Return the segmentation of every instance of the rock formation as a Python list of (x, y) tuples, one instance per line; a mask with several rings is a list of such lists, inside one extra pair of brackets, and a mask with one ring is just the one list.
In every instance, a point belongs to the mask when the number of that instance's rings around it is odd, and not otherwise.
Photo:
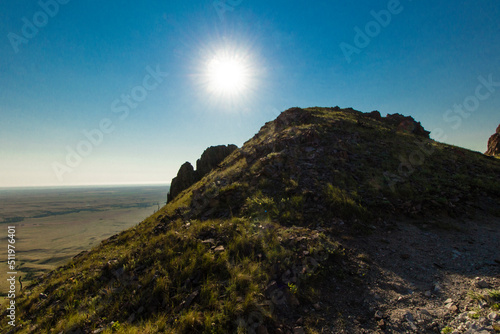
[(402, 132), (410, 133), (427, 138), (429, 138), (430, 132), (425, 130), (422, 126), (420, 122), (416, 122), (414, 118), (410, 116), (406, 116), (396, 113), (394, 114), (388, 114), (385, 119), (397, 126), (397, 131)]
[(296, 108), (291, 108), (281, 113), (277, 118), (274, 123), (275, 123), (277, 129), (283, 129), (289, 126), (294, 125), (302, 124), (308, 121), (311, 117), (311, 112), (301, 108), (295, 107)]
[(172, 179), (169, 193), (167, 196), (167, 202), (169, 202), (175, 198), (181, 192), (200, 180), (220, 163), (238, 147), (235, 145), (220, 145), (210, 147), (205, 150), (202, 155), (197, 161), (196, 165), (197, 169), (195, 171), (192, 165), (188, 162), (184, 163), (179, 170), (177, 176)]
[(382, 120), (382, 117), (379, 111), (375, 110), (369, 113), (365, 114), (365, 116), (370, 117), (374, 119), (379, 120), (379, 121)]
[(491, 136), (488, 141), (488, 148), (485, 154), (491, 156), (500, 155), (500, 125), (496, 128), (496, 133)]
[(185, 162), (180, 168), (178, 172), (176, 177), (173, 178), (171, 182), (170, 191), (167, 197), (167, 202), (169, 202), (178, 194), (189, 187), (197, 181), (196, 173), (192, 165), (188, 162)]
[(196, 173), (199, 174), (199, 179), (200, 179), (214, 168), (221, 162), (230, 154), (237, 149), (237, 145), (227, 145), (229, 146), (222, 145), (217, 146), (213, 146), (206, 149), (201, 156), (197, 161), (196, 166)]

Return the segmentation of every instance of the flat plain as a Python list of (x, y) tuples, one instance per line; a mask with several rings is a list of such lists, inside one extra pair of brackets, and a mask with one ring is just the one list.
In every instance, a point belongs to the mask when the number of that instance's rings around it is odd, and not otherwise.
[[(8, 226), (15, 226), (16, 268), (25, 286), (35, 277), (66, 263), (72, 257), (99, 244), (102, 240), (139, 223), (165, 204), (168, 186), (164, 185), (148, 185), (146, 186), (111, 186), (89, 187), (31, 188), (0, 188), (0, 277), (4, 277), (8, 271), (7, 264), (7, 236)], [(6, 279), (0, 279), (0, 296), (4, 296), (8, 290)]]

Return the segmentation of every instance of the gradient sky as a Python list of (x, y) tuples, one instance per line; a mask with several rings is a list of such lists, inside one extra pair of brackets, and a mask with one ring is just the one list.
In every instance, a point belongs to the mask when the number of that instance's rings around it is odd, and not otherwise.
[[(196, 160), (207, 146), (233, 143), (240, 146), (258, 131), (262, 125), (290, 107), (330, 106), (351, 107), (366, 112), (374, 110), (411, 115), (435, 135), (438, 128), (446, 137), (445, 142), (483, 152), (488, 139), (500, 122), (500, 2), (496, 0), (462, 1), (425, 0), (355, 1), (263, 1), (259, 0), (155, 1), (118, 1), (19, 0), (0, 2), (0, 187), (23, 186), (138, 183), (169, 183), (183, 162)], [(251, 82), (242, 94), (230, 98), (211, 95), (203, 77), (209, 60), (221, 52), (228, 52), (245, 59), (251, 72)], [(128, 107), (120, 99), (133, 91), (140, 100), (134, 108)], [(68, 153), (79, 149), (86, 154), (82, 159), (68, 158)], [(142, 96), (145, 77), (156, 71), (162, 73), (146, 79), (146, 84), (152, 89)], [(370, 36), (363, 38), (355, 35), (367, 28)], [(90, 148), (84, 131), (94, 135)], [(350, 62), (344, 53), (347, 44), (351, 49)], [(380, 13), (381, 24), (375, 22), (374, 13)]]

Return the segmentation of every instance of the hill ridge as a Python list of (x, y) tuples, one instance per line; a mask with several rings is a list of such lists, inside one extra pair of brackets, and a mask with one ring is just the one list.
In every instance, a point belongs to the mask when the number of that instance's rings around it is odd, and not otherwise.
[[(304, 333), (337, 332), (362, 333), (369, 331), (433, 333), (446, 327), (466, 324), (457, 317), (479, 300), (488, 300), (477, 318), (485, 317), (498, 304), (499, 268), (496, 261), (500, 209), (499, 161), (465, 149), (435, 142), (423, 127), (411, 117), (398, 114), (381, 117), (379, 112), (361, 113), (353, 108), (291, 108), (262, 127), (259, 132), (193, 184), (178, 193), (167, 205), (135, 227), (103, 241), (100, 246), (73, 259), (69, 264), (45, 275), (26, 289), (18, 301), (20, 326), (12, 332), (33, 333), (55, 332), (106, 333), (116, 332), (133, 333)], [(400, 172), (403, 157), (424, 148), (429, 152), (422, 163)], [(493, 298), (474, 284), (475, 299), (467, 297), (470, 284), (475, 282), (471, 275), (481, 275), (480, 281), (493, 290)], [(449, 296), (458, 310), (448, 313), (444, 296)], [(468, 234), (461, 231), (471, 231), (475, 239), (469, 244)]]

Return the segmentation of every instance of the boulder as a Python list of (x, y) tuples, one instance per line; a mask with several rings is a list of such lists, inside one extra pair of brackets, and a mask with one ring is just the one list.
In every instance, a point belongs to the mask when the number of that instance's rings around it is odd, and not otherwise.
[(500, 155), (500, 125), (496, 128), (496, 133), (491, 136), (488, 141), (488, 145), (487, 150), (485, 153), (486, 155), (491, 156)]

